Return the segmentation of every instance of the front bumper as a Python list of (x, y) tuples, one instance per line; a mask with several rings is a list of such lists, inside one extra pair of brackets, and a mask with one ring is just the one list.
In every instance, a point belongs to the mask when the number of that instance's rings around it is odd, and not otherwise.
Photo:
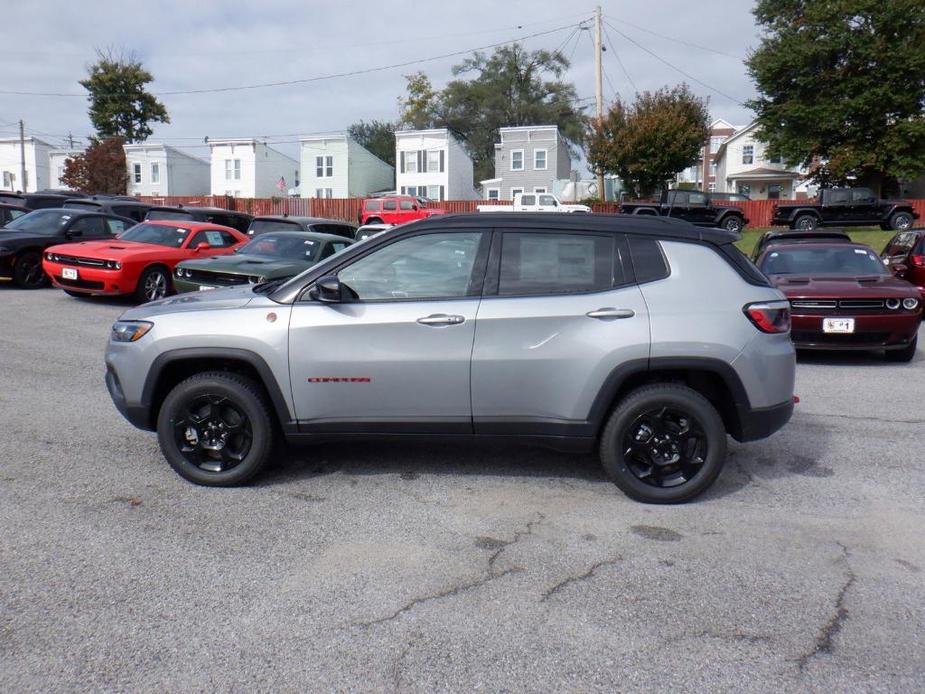
[(145, 430), (153, 430), (153, 425), (150, 419), (150, 408), (143, 406), (132, 406), (128, 404), (116, 371), (111, 364), (107, 363), (105, 378), (106, 387), (117, 410), (135, 427)]
[[(116, 270), (81, 266), (73, 266), (60, 264), (44, 259), (43, 264), (44, 271), (51, 279), (54, 286), (76, 292), (85, 293), (89, 295), (116, 295), (129, 294), (135, 291), (134, 283), (130, 287), (127, 279), (120, 270)], [(65, 267), (76, 270), (78, 275), (76, 280), (63, 278), (62, 272)]]
[[(791, 314), (791, 334), (794, 344), (798, 349), (809, 350), (838, 350), (843, 351), (886, 349), (903, 349), (916, 337), (922, 316), (921, 310), (914, 312), (900, 310), (891, 314), (853, 315), (834, 314), (830, 316), (819, 314)], [(853, 318), (855, 322), (854, 333), (823, 333), (823, 321), (825, 317)]]

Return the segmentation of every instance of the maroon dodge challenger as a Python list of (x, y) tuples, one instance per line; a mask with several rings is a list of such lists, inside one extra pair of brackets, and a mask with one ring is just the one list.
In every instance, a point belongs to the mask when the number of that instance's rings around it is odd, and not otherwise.
[(798, 349), (885, 350), (888, 359), (894, 361), (911, 361), (916, 351), (918, 329), (922, 318), (922, 300), (918, 289), (904, 280), (893, 277), (873, 249), (859, 244), (820, 242), (776, 245), (767, 248), (757, 260), (758, 266), (787, 297), (791, 305), (792, 339)]

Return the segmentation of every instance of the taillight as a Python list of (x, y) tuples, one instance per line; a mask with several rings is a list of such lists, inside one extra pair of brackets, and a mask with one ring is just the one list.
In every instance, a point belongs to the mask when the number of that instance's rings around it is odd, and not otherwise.
[(789, 305), (761, 303), (753, 303), (745, 305), (743, 312), (759, 330), (765, 333), (787, 333), (790, 329), (790, 310)]
[(910, 260), (911, 264), (917, 267), (925, 267), (925, 255), (911, 255)]

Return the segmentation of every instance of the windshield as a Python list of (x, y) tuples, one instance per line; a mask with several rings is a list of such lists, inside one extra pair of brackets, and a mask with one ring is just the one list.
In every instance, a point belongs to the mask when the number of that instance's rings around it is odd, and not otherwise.
[(192, 214), (183, 211), (167, 210), (149, 210), (146, 215), (146, 220), (192, 220), (193, 218)]
[(828, 246), (824, 247), (784, 248), (771, 250), (764, 255), (759, 268), (766, 274), (819, 275), (823, 274), (856, 276), (861, 275), (882, 275), (888, 273), (881, 260), (871, 249), (854, 246), (837, 247)]
[(140, 223), (118, 237), (120, 241), (127, 241), (165, 246), (173, 248), (180, 248), (191, 231), (184, 228), (165, 225)]
[(281, 220), (255, 220), (251, 222), (247, 233), (251, 235), (263, 234), (267, 232), (276, 231), (298, 231), (303, 229), (297, 222), (293, 222)]
[(270, 233), (261, 235), (240, 248), (238, 253), (256, 255), (295, 260), (313, 260), (316, 256), (321, 245), (317, 240), (306, 238), (303, 234), (281, 233)]
[(74, 216), (67, 211), (57, 210), (37, 210), (24, 215), (6, 225), (5, 229), (12, 229), (20, 231), (46, 235), (55, 235)]

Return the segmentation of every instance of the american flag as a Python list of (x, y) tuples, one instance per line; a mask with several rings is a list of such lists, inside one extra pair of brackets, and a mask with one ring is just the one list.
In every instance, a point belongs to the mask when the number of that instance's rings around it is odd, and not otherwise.
[(282, 192), (286, 190), (286, 182), (284, 177), (281, 177), (278, 182), (276, 187)]

